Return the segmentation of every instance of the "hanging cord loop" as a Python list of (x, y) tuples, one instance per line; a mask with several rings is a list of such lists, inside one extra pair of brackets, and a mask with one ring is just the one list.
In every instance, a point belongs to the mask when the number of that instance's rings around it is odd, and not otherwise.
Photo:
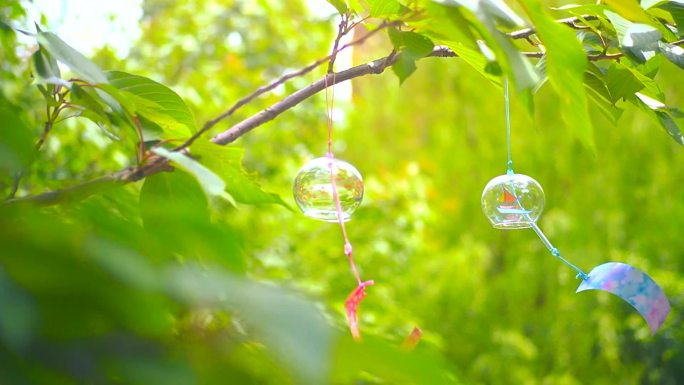
[[(336, 79), (336, 72), (330, 74), (326, 74), (325, 77), (327, 127), (328, 135), (328, 150), (327, 155), (329, 159), (328, 165), (330, 172), (332, 192), (338, 220), (344, 240), (344, 253), (348, 258), (351, 269), (358, 285), (363, 286), (364, 284), (361, 279), (352, 255), (353, 250), (351, 242), (349, 240), (344, 222), (340, 199), (335, 176), (335, 160), (332, 148), (333, 109), (334, 107), (334, 86)], [(332, 85), (328, 88), (328, 77), (332, 74)]]

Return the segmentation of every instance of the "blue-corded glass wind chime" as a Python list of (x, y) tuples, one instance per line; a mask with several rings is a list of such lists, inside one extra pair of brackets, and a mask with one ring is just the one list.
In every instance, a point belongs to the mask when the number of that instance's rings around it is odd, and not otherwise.
[(603, 290), (611, 293), (626, 301), (635, 308), (647, 322), (652, 335), (661, 327), (670, 310), (670, 305), (662, 289), (651, 277), (633, 266), (618, 262), (610, 262), (599, 265), (587, 274), (562, 256), (560, 252), (548, 239), (536, 223), (544, 208), (544, 193), (540, 184), (531, 177), (514, 173), (511, 152), (510, 113), (508, 83), (506, 78), (504, 85), (508, 161), (506, 174), (495, 177), (485, 187), (481, 200), (483, 212), (496, 229), (515, 229), (532, 228), (552, 255), (576, 271), (577, 277), (582, 280), (576, 292), (588, 290)]

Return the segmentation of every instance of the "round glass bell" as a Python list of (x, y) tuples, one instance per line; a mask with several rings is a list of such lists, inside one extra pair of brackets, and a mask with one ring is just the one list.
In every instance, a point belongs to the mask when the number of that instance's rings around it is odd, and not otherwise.
[(522, 174), (508, 174), (495, 177), (486, 186), (481, 197), (481, 205), (485, 215), (495, 228), (506, 229), (519, 229), (531, 227), (537, 220), (543, 211), (545, 200), (543, 189), (537, 181), (530, 177)]
[(364, 191), (363, 180), (358, 170), (348, 162), (328, 157), (320, 157), (307, 162), (298, 172), (294, 182), (294, 197), (298, 206), (305, 216), (329, 222), (338, 222), (338, 216), (333, 194), (333, 188), (331, 174), (331, 167), (335, 180), (335, 184), (339, 197), (343, 221), (348, 221), (355, 210), (361, 203)]

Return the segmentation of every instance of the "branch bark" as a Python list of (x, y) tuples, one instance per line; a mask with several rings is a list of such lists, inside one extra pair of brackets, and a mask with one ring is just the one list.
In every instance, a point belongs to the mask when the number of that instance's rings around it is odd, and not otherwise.
[[(243, 135), (255, 128), (275, 118), (284, 112), (295, 106), (319, 92), (325, 89), (325, 85), (332, 86), (334, 78), (334, 85), (357, 77), (375, 74), (380, 74), (397, 61), (399, 54), (392, 53), (386, 57), (336, 73), (335, 76), (328, 74), (323, 78), (295, 92), (269, 107), (236, 124), (227, 130), (215, 136), (211, 140), (214, 144), (225, 145), (231, 143)], [(437, 46), (433, 50), (427, 57), (458, 57), (458, 54), (445, 46)], [(539, 58), (543, 56), (543, 52), (524, 52), (523, 55), (534, 58)]]

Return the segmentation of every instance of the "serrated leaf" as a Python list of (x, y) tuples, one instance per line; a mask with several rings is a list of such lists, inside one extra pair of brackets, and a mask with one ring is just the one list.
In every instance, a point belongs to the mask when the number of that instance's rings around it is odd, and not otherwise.
[(584, 87), (584, 74), (588, 64), (585, 52), (581, 43), (577, 38), (572, 30), (559, 24), (545, 13), (540, 4), (531, 0), (523, 0), (522, 3), (528, 15), (534, 23), (540, 37), (546, 48), (546, 70), (548, 78), (560, 97), (561, 105), (561, 115), (568, 128), (575, 129), (578, 138), (590, 149), (594, 149), (593, 128), (589, 115), (586, 95)]
[(162, 147), (158, 147), (150, 150), (158, 155), (168, 159), (195, 177), (208, 197), (219, 197), (223, 198), (235, 206), (236, 203), (232, 196), (226, 192), (226, 186), (224, 181), (212, 171), (195, 160), (178, 152), (172, 152)]
[(644, 62), (655, 56), (658, 50), (657, 42), (663, 37), (662, 33), (657, 29), (649, 25), (644, 24), (634, 23), (613, 12), (606, 10), (604, 13), (612, 23), (618, 36), (618, 42), (623, 51), (629, 54), (640, 62)]
[(121, 95), (133, 104), (136, 112), (161, 128), (163, 133), (161, 139), (180, 139), (188, 137), (197, 130), (193, 114), (180, 97), (171, 89), (150, 79), (140, 76), (118, 71), (110, 71), (106, 73), (110, 83), (120, 91)]
[(663, 53), (665, 57), (673, 63), (680, 67), (684, 69), (684, 48), (671, 44), (660, 42), (658, 42), (658, 46), (659, 50)]
[(78, 75), (84, 80), (93, 83), (107, 83), (107, 79), (103, 71), (95, 64), (79, 52), (67, 44), (57, 36), (50, 32), (39, 32), (37, 35), (38, 42), (55, 58), (68, 66)]
[(256, 182), (254, 177), (250, 176), (243, 168), (244, 149), (238, 147), (226, 146), (219, 146), (207, 141), (198, 140), (192, 145), (191, 150), (192, 154), (198, 157), (204, 165), (218, 174), (226, 184), (226, 191), (238, 202), (246, 204), (278, 204), (290, 208), (278, 194), (270, 193), (263, 190), (260, 185)]

